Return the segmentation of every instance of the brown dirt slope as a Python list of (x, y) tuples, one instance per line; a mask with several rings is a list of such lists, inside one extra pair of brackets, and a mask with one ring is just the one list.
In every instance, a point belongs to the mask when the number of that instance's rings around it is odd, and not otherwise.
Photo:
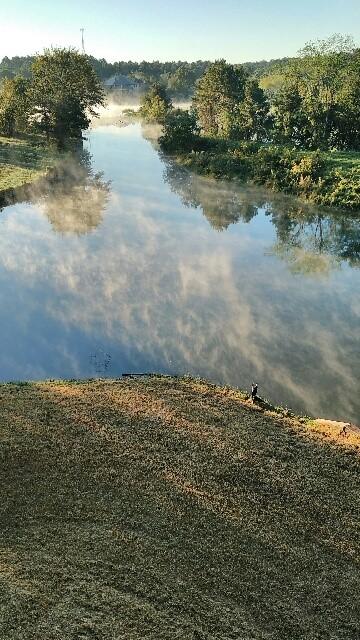
[(150, 639), (221, 640), (356, 640), (360, 637), (359, 598), (360, 589), (359, 478), (358, 442), (338, 439), (314, 427), (251, 407), (239, 392), (188, 379), (145, 378), (136, 380), (0, 385), (0, 458), (1, 488), (0, 519), (0, 640)]

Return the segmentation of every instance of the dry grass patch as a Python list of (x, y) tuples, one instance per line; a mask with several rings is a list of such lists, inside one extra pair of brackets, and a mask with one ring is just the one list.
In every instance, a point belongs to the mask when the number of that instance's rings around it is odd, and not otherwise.
[(0, 440), (2, 500), (0, 510), (1, 541), (0, 560), (0, 640), (141, 639), (229, 640), (358, 640), (360, 633), (358, 599), (360, 585), (359, 550), (359, 457), (355, 442), (336, 441), (300, 422), (253, 408), (242, 393), (187, 379), (148, 378), (135, 380), (0, 385)]

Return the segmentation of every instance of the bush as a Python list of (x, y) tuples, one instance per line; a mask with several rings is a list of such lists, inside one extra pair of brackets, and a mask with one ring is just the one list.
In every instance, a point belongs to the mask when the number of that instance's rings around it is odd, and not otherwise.
[(360, 168), (353, 168), (348, 174), (344, 174), (339, 170), (333, 171), (328, 181), (328, 188), (319, 200), (322, 204), (355, 210), (360, 210)]
[[(186, 145), (181, 141), (182, 137), (175, 127), (176, 137), (175, 151), (180, 155), (182, 163), (202, 174), (220, 178), (247, 180), (264, 185), (276, 191), (282, 191), (299, 196), (318, 204), (360, 211), (360, 168), (355, 167), (350, 170), (338, 168), (329, 172), (325, 157), (319, 152), (301, 152), (285, 147), (270, 145), (262, 145), (255, 142), (228, 142), (220, 139), (215, 141), (197, 135), (194, 141), (188, 136)], [(169, 145), (168, 150), (175, 150)]]

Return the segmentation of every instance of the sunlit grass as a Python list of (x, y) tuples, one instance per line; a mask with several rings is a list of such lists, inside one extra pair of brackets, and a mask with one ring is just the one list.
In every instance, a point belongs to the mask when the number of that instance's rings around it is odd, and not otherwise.
[(326, 162), (329, 168), (332, 169), (350, 170), (354, 168), (360, 167), (360, 152), (356, 152), (346, 151), (342, 152), (336, 151), (334, 152), (329, 152), (325, 154)]
[(47, 172), (49, 166), (53, 166), (57, 156), (57, 151), (51, 146), (46, 145), (44, 138), (42, 136), (30, 135), (25, 135), (21, 137), (12, 138), (0, 136), (0, 192), (5, 190), (17, 188), (35, 181)]
[(189, 379), (146, 378), (138, 380), (0, 385), (0, 435), (2, 499), (0, 509), (1, 544), (0, 561), (0, 637), (5, 640), (69, 640), (75, 638), (178, 639), (289, 640), (338, 639), (359, 640), (359, 622), (356, 605), (360, 584), (359, 559), (359, 435), (348, 441), (324, 426), (284, 418), (252, 406), (240, 392)]

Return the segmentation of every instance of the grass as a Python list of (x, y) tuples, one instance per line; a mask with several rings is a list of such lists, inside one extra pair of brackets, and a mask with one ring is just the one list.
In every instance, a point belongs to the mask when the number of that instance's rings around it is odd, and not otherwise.
[(165, 151), (174, 155), (179, 163), (202, 174), (216, 178), (233, 179), (243, 182), (262, 184), (275, 191), (283, 191), (318, 205), (352, 211), (356, 213), (360, 212), (360, 152), (317, 152), (305, 150), (295, 150), (287, 146), (258, 144), (241, 141), (195, 137), (187, 149), (182, 148), (182, 142), (172, 138), (171, 130), (160, 139), (160, 144)]
[(326, 164), (329, 170), (338, 169), (344, 171), (350, 171), (351, 169), (360, 168), (360, 152), (356, 152), (346, 151), (342, 152), (336, 151), (334, 152), (328, 152), (324, 153)]
[(0, 420), (1, 464), (0, 639), (5, 640), (142, 639), (222, 640), (359, 640), (360, 539), (359, 434), (346, 441), (318, 424), (301, 422), (253, 407), (240, 392), (189, 379), (154, 378), (132, 380), (11, 384), (0, 386)]
[(43, 137), (39, 135), (25, 135), (13, 138), (0, 136), (0, 192), (17, 188), (32, 183), (42, 176), (46, 174), (49, 166), (53, 166), (57, 153), (53, 147), (46, 145)]

